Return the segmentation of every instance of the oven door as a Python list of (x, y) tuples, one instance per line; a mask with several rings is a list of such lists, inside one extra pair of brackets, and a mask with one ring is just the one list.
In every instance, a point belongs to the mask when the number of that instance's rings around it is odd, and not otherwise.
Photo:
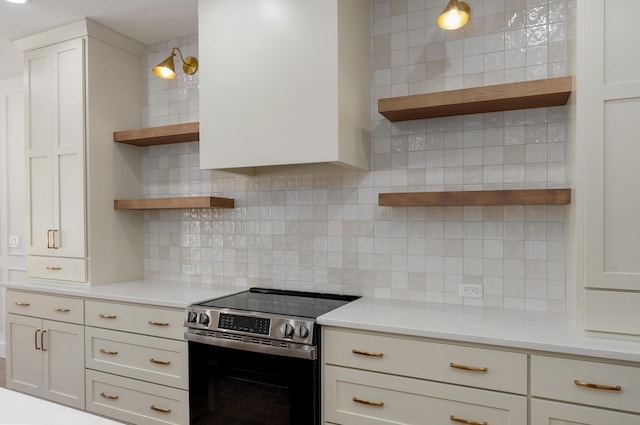
[(319, 361), (247, 351), (233, 348), (215, 346), (189, 341), (189, 367), (190, 381), (189, 388), (191, 424), (278, 425), (318, 425), (320, 417), (319, 404)]

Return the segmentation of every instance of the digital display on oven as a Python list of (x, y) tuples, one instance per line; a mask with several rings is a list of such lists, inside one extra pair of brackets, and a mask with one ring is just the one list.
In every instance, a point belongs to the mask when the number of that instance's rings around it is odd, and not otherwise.
[(221, 313), (219, 316), (218, 328), (222, 329), (226, 329), (265, 335), (269, 335), (270, 319), (234, 315)]

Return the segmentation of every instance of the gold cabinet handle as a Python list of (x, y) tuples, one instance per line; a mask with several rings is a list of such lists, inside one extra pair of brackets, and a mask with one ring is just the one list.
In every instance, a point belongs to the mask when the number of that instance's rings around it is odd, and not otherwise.
[(459, 418), (453, 415), (450, 415), (450, 421), (464, 424), (469, 425), (488, 425), (488, 421), (478, 422)]
[(116, 319), (117, 317), (118, 316), (114, 315), (100, 313), (98, 316), (99, 318), (108, 319)]
[(44, 335), (48, 332), (45, 330), (44, 329), (41, 333), (40, 337), (41, 345), (41, 349), (43, 352), (48, 350), (44, 347)]
[(52, 250), (53, 246), (51, 242), (51, 235), (52, 231), (53, 230), (49, 229), (47, 231), (47, 248)]
[(119, 396), (117, 395), (110, 395), (103, 392), (101, 392), (100, 395), (101, 397), (112, 400), (118, 400), (119, 398)]
[(163, 413), (170, 413), (171, 411), (171, 409), (165, 409), (154, 406), (156, 405), (151, 405), (150, 408), (152, 410)]
[(109, 355), (116, 355), (119, 353), (116, 351), (112, 351), (106, 350), (102, 348), (98, 351), (101, 353)]
[(46, 270), (53, 271), (58, 271), (62, 270), (62, 268), (58, 266), (49, 266), (45, 267)]
[(39, 350), (42, 348), (38, 347), (38, 335), (41, 331), (42, 330), (38, 329), (34, 332), (34, 342), (35, 350)]
[(22, 307), (27, 307), (31, 305), (29, 303), (19, 302), (17, 302), (13, 303), (17, 306)]
[(53, 311), (66, 313), (70, 312), (70, 309), (66, 308), (57, 307), (53, 307)]
[(159, 360), (152, 358), (151, 358), (148, 360), (152, 363), (163, 365), (170, 365), (171, 363), (171, 361), (165, 361)]
[(59, 245), (57, 241), (56, 234), (57, 236), (58, 231), (59, 230), (55, 229), (53, 231), (53, 244), (52, 248), (55, 249), (59, 249)]
[(452, 368), (473, 372), (481, 373), (485, 373), (489, 370), (488, 369), (487, 367), (475, 367), (463, 365), (461, 365), (452, 362), (451, 361), (450, 366)]
[(599, 390), (607, 391), (611, 391), (618, 392), (622, 391), (622, 387), (620, 386), (612, 386), (589, 383), (587, 383), (576, 379), (575, 381), (574, 379), (574, 384), (581, 387)]
[(353, 396), (352, 400), (354, 402), (370, 406), (377, 407), (382, 407), (384, 406), (384, 402), (380, 401), (381, 402), (374, 402), (366, 400), (361, 399), (355, 396)]
[(152, 320), (151, 320), (147, 322), (151, 325), (158, 326), (169, 326), (169, 323), (167, 322), (159, 322)]
[(356, 349), (352, 349), (352, 353), (355, 354), (363, 356), (374, 357), (378, 357), (380, 358), (384, 356), (384, 353), (380, 352), (379, 353), (373, 352), (364, 351)]

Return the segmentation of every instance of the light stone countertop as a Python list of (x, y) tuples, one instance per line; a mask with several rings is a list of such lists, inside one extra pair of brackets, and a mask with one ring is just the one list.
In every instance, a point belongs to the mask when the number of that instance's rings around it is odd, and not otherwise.
[(4, 388), (0, 388), (0, 424), (58, 425), (118, 425), (122, 423), (85, 412), (10, 390)]
[(184, 308), (190, 304), (224, 296), (242, 291), (249, 288), (223, 288), (185, 282), (175, 282), (147, 279), (143, 280), (94, 285), (40, 281), (12, 282), (0, 283), (0, 286), (10, 289), (22, 290), (46, 293), (56, 295), (73, 296), (87, 298), (178, 308)]
[(323, 315), (317, 321), (322, 325), (388, 333), (508, 347), (529, 350), (594, 357), (635, 362), (640, 362), (640, 341), (634, 341), (595, 337), (581, 335), (572, 328), (565, 314), (490, 308), (445, 304), (382, 300), (370, 298), (362, 298)]

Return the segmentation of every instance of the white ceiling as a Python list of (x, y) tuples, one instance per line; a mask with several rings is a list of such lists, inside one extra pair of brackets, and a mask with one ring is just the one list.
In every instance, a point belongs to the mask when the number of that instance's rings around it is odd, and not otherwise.
[(22, 54), (10, 41), (65, 23), (88, 17), (145, 44), (151, 44), (197, 33), (197, 0), (32, 0), (24, 5), (17, 5), (0, 0), (0, 80), (21, 75), (22, 71)]

